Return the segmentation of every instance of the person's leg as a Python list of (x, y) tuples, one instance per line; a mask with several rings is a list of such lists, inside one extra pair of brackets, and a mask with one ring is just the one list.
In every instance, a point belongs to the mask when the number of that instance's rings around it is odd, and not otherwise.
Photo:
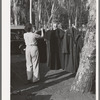
[[(40, 79), (39, 72), (39, 53), (37, 47), (33, 47), (32, 49), (33, 49), (31, 52), (32, 58), (33, 70), (33, 75), (32, 82), (35, 82), (39, 80)], [(33, 51), (35, 52), (32, 52)]]
[(32, 78), (32, 66), (33, 68), (32, 64), (31, 51), (30, 53), (31, 49), (32, 48), (28, 47), (26, 49), (26, 66), (27, 76), (27, 80), (31, 80)]

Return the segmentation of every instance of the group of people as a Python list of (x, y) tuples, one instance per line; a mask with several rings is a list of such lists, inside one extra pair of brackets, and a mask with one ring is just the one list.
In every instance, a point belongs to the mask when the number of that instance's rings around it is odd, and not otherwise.
[(24, 38), (26, 46), (26, 52), (25, 50), (26, 59), (26, 63), (27, 77), (27, 81), (28, 83), (32, 83), (36, 82), (40, 80), (39, 68), (40, 64), (39, 50), (38, 49), (37, 40), (41, 38), (45, 38), (44, 39), (46, 43), (47, 51), (47, 65), (51, 70), (55, 70), (62, 69), (68, 71), (66, 72), (76, 73), (79, 65), (80, 53), (83, 45), (83, 41), (82, 36), (79, 30), (74, 27), (73, 26), (69, 28), (65, 31), (60, 27), (59, 27), (57, 23), (52, 24), (52, 27), (46, 28), (41, 28), (40, 34), (37, 33), (35, 26), (31, 25), (33, 24), (28, 23), (27, 25), (26, 23), (25, 29)]

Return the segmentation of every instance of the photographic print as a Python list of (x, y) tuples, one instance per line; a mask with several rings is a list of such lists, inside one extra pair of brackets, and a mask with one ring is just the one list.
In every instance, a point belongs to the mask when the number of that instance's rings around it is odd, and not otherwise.
[[(9, 90), (8, 97), (10, 97), (10, 100), (97, 100), (96, 94), (98, 93), (96, 88), (98, 83), (98, 79), (97, 75), (98, 71), (98, 67), (96, 67), (97, 63), (97, 57), (96, 55), (98, 38), (97, 25), (97, 0), (9, 0), (9, 28), (8, 44), (8, 52), (9, 58), (8, 62), (9, 68), (8, 66), (9, 71), (8, 76), (9, 76), (8, 81), (9, 79), (8, 85), (9, 83), (8, 90)], [(5, 80), (7, 76), (3, 76)], [(6, 55), (5, 50), (3, 50), (6, 56)]]

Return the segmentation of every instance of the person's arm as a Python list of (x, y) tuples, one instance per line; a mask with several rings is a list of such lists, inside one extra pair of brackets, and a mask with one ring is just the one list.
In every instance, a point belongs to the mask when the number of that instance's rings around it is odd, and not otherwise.
[(36, 38), (43, 38), (44, 37), (44, 33), (42, 28), (41, 31), (37, 31), (36, 35), (35, 33)]
[(44, 37), (43, 27), (42, 29), (41, 27), (41, 37)]

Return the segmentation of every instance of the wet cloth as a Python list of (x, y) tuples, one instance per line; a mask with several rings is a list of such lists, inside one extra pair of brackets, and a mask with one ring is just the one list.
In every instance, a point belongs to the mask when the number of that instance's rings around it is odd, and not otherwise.
[(55, 70), (62, 68), (63, 65), (62, 60), (63, 56), (62, 58), (62, 42), (64, 35), (65, 32), (64, 31), (60, 29), (55, 29), (57, 30), (48, 30), (45, 35), (45, 39), (47, 40), (47, 55), (48, 53), (47, 58), (47, 64), (49, 68), (50, 66), (50, 69)]
[(77, 69), (77, 65), (78, 67), (77, 62), (77, 47), (76, 43), (77, 45), (76, 40), (77, 34), (77, 30), (73, 28), (69, 28), (71, 29), (68, 29), (66, 35), (64, 37), (63, 43), (66, 43), (62, 45), (65, 45), (63, 46), (64, 48), (63, 52), (64, 56), (64, 63), (65, 61), (64, 65), (64, 69), (68, 72), (75, 73)]
[(69, 59), (70, 49), (70, 37), (68, 33), (69, 32), (66, 32), (63, 39), (62, 47), (63, 61), (63, 65), (62, 69), (65, 70), (67, 70), (68, 63)]
[(40, 35), (30, 32), (24, 34), (24, 38), (26, 46), (26, 50), (25, 54), (26, 58), (26, 64), (27, 76), (27, 80), (32, 80), (33, 82), (38, 79), (39, 79), (39, 54), (37, 44), (37, 38), (41, 38)]
[(47, 30), (44, 37), (46, 40), (46, 48), (47, 60), (47, 67), (49, 67), (50, 69), (51, 65), (51, 56), (50, 45), (50, 41), (52, 30)]
[(81, 34), (78, 34), (76, 38), (76, 47), (77, 59), (76, 64), (78, 66), (76, 66), (78, 70), (80, 59), (80, 55), (83, 45), (83, 40), (81, 36)]
[[(47, 59), (46, 46), (46, 40), (45, 42), (44, 38), (39, 39), (37, 40), (37, 44), (39, 51), (40, 59), (40, 63), (46, 63)], [(41, 31), (37, 31), (37, 34), (41, 35)], [(45, 35), (45, 30), (43, 30), (43, 31)]]

